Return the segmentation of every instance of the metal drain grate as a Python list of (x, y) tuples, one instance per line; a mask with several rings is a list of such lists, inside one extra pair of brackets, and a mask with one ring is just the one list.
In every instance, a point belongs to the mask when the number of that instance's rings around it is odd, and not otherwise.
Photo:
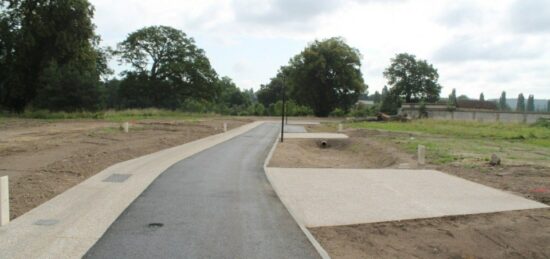
[(112, 174), (112, 175), (102, 181), (104, 182), (121, 183), (127, 180), (127, 179), (132, 176), (128, 174)]

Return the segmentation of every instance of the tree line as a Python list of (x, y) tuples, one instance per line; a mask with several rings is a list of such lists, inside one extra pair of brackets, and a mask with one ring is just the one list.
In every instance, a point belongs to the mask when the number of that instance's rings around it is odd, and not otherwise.
[[(114, 48), (101, 47), (101, 38), (96, 34), (93, 22), (94, 8), (87, 0), (0, 0), (0, 109), (15, 112), (40, 109), (55, 111), (76, 111), (108, 109), (147, 108), (151, 107), (194, 112), (208, 112), (237, 115), (279, 115), (282, 110), (282, 96), (287, 97), (289, 115), (341, 116), (347, 114), (362, 116), (380, 111), (395, 114), (402, 102), (415, 103), (429, 103), (439, 101), (442, 87), (438, 82), (439, 76), (437, 69), (427, 62), (407, 53), (396, 54), (384, 74), (389, 86), (369, 97), (368, 88), (361, 72), (361, 52), (350, 46), (341, 38), (331, 38), (312, 42), (280, 68), (274, 77), (257, 91), (240, 89), (230, 78), (218, 75), (212, 66), (204, 50), (198, 47), (193, 38), (178, 29), (166, 26), (149, 26), (131, 33)], [(114, 73), (107, 65), (110, 59), (116, 59), (128, 68), (119, 78), (109, 79)], [(358, 98), (372, 98), (378, 105), (368, 108), (357, 104)], [(530, 96), (525, 106), (523, 98), (517, 105), (531, 111), (534, 97)]]

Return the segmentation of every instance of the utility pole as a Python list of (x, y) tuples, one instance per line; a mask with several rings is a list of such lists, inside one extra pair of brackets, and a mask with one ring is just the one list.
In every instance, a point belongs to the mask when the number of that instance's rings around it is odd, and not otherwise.
[(286, 99), (285, 88), (285, 84), (283, 79), (282, 92), (282, 102), (283, 100), (282, 107), (282, 115), (281, 132), (281, 143), (284, 142), (284, 134), (285, 116), (285, 103)]

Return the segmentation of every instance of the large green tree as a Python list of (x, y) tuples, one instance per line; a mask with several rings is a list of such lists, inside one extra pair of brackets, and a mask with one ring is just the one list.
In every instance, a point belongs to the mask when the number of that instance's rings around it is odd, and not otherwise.
[(28, 0), (1, 0), (0, 31), (0, 67), (2, 75), (0, 82), (1, 92), (0, 96), (2, 104), (10, 110), (21, 111), (30, 104), (35, 107), (56, 110), (77, 110), (98, 108), (100, 94), (99, 83), (101, 74), (108, 72), (105, 54), (99, 48), (99, 37), (95, 35), (93, 21), (94, 7), (86, 0), (52, 0), (48, 1)]
[(366, 91), (367, 87), (364, 82), (361, 70), (361, 55), (358, 50), (347, 45), (343, 39), (339, 38), (332, 38), (322, 41), (315, 41), (308, 46), (299, 54), (292, 59), (287, 67), (282, 69), (286, 77), (284, 81), (288, 84), (291, 93), (291, 97), (299, 104), (308, 106), (312, 108), (316, 116), (327, 117), (331, 111), (337, 108), (347, 111), (357, 102), (360, 95)]
[(442, 86), (438, 83), (439, 75), (435, 68), (424, 60), (417, 60), (415, 56), (407, 53), (401, 53), (391, 60), (391, 65), (385, 70), (384, 75), (387, 79), (390, 86), (392, 86), (392, 92), (404, 99), (406, 103), (419, 102), (423, 100), (429, 102), (436, 102), (439, 98)]
[(133, 83), (136, 91), (130, 91), (126, 98), (141, 99), (135, 95), (144, 92), (148, 93), (147, 100), (141, 103), (145, 105), (149, 105), (166, 108), (177, 108), (179, 104), (190, 98), (211, 101), (220, 93), (216, 85), (218, 78), (203, 50), (196, 46), (194, 40), (181, 31), (167, 26), (151, 26), (139, 30), (130, 34), (123, 42), (119, 43), (115, 53), (123, 63), (131, 65), (133, 71), (126, 71), (130, 79), (141, 78), (143, 84)]

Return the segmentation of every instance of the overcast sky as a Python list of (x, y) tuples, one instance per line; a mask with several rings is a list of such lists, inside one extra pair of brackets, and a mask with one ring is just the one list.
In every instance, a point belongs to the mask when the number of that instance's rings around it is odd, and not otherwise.
[(370, 93), (380, 89), (387, 83), (382, 74), (396, 53), (408, 52), (435, 65), (440, 75), (440, 82), (444, 87), (441, 96), (447, 96), (454, 87), (458, 93), (477, 98), (482, 91), (487, 98), (497, 98), (504, 89), (510, 97), (516, 97), (519, 93), (534, 94), (537, 99), (550, 98), (550, 0), (479, 0), (475, 1), (441, 0), (241, 0), (91, 0), (96, 9), (94, 21), (103, 40), (103, 45), (115, 46), (131, 32), (148, 25), (168, 25), (182, 30), (195, 39), (199, 47), (205, 50), (213, 66), (220, 75), (231, 77), (239, 87), (258, 89), (260, 84), (266, 84), (276, 73), (279, 67), (286, 64), (291, 57), (297, 54), (313, 40), (341, 36), (353, 47), (359, 49), (363, 56), (362, 69)]

